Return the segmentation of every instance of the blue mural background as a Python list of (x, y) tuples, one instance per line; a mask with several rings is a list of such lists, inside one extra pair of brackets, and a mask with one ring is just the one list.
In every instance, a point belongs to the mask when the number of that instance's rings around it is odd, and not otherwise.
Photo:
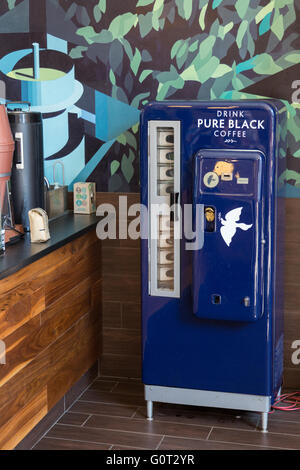
[[(300, 38), (299, 34), (300, 2), (296, 0), (129, 0), (122, 2), (115, 0), (3, 0), (0, 4), (0, 79), (6, 84), (6, 99), (30, 101), (32, 109), (43, 113), (45, 144), (45, 173), (51, 181), (62, 178), (61, 165), (54, 165), (59, 161), (64, 165), (65, 181), (71, 190), (75, 181), (96, 181), (98, 191), (139, 191), (138, 140), (138, 123), (140, 110), (149, 100), (239, 98), (268, 96), (286, 100), (289, 112), (287, 170), (279, 177), (287, 183), (287, 197), (300, 197)], [(40, 48), (40, 78), (34, 79), (32, 43), (38, 43)]]

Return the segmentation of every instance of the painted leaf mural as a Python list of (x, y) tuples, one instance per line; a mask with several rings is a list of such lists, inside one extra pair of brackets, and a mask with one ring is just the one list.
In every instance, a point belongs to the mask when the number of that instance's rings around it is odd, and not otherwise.
[[(300, 2), (295, 0), (129, 0), (122, 2), (115, 0), (41, 0), (37, 3), (32, 0), (4, 0), (0, 6), (0, 34), (4, 36), (0, 44), (0, 71), (10, 99), (22, 99), (22, 84), (11, 81), (7, 74), (9, 67), (16, 68), (19, 63), (29, 61), (20, 51), (31, 50), (33, 35), (39, 42), (45, 59), (61, 72), (69, 63), (72, 81), (64, 96), (70, 96), (56, 121), (58, 129), (64, 129), (67, 140), (62, 135), (55, 137), (59, 144), (54, 145), (55, 125), (47, 122), (47, 166), (50, 172), (54, 161), (59, 160), (66, 166), (69, 186), (78, 179), (97, 181), (97, 191), (139, 191), (138, 127), (139, 113), (143, 105), (152, 100), (177, 99), (225, 99), (268, 96), (286, 100), (289, 109), (287, 170), (280, 178), (288, 182), (289, 195), (300, 197), (299, 175), (300, 171), (300, 40), (299, 32)], [(51, 104), (41, 102), (34, 105), (48, 113)], [(51, 103), (53, 109), (59, 108), (59, 96), (56, 102)]]

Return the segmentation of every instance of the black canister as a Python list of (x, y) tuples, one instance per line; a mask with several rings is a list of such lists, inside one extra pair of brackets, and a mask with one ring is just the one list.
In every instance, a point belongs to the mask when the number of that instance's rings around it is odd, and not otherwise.
[(11, 177), (11, 189), (15, 223), (23, 225), (25, 231), (30, 231), (29, 225), (28, 210), (39, 207), (45, 209), (44, 196), (44, 174), (43, 141), (43, 134), (42, 117), (41, 113), (16, 109), (14, 110), (8, 110), (8, 116), (15, 144), (15, 149)]

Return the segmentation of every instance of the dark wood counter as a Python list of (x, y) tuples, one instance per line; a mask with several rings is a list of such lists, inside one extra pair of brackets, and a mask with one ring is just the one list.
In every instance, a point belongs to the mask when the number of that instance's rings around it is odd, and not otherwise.
[(102, 310), (101, 305), (102, 288), (101, 267), (101, 241), (97, 238), (95, 228), (99, 218), (94, 216), (69, 214), (50, 223), (51, 240), (43, 244), (30, 244), (29, 236), (14, 246), (10, 246), (0, 261), (0, 449), (13, 449), (56, 405), (62, 401), (72, 386), (89, 370), (97, 363), (101, 344), (100, 327)]
[(51, 239), (44, 243), (30, 243), (30, 233), (25, 234), (23, 239), (19, 241), (15, 244), (7, 247), (6, 252), (0, 256), (0, 280), (12, 274), (55, 250), (87, 232), (95, 227), (100, 218), (94, 214), (88, 215), (76, 214), (70, 213), (49, 222), (49, 227)]

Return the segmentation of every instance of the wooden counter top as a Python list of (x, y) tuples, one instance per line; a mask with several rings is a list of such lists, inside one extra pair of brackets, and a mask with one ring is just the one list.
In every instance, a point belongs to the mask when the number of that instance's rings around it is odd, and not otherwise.
[(71, 211), (70, 213), (60, 217), (50, 222), (49, 227), (51, 238), (48, 242), (42, 243), (30, 243), (30, 233), (25, 234), (24, 238), (13, 245), (7, 246), (6, 252), (0, 256), (0, 280), (14, 273), (73, 240), (87, 232), (95, 227), (100, 219), (94, 214), (88, 215), (84, 214), (73, 214)]

